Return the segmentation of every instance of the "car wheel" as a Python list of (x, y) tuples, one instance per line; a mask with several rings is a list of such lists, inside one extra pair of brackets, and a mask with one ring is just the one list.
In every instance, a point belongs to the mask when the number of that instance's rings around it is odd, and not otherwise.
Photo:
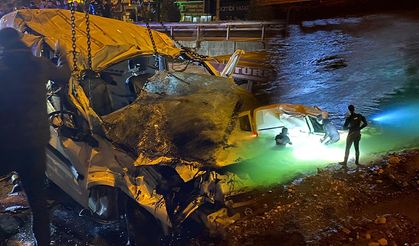
[(163, 233), (161, 225), (149, 212), (140, 206), (134, 201), (132, 199), (128, 199), (126, 207), (126, 211), (125, 218), (127, 224), (128, 238), (128, 245), (133, 246), (137, 246), (148, 245), (152, 246), (161, 244), (161, 240)]

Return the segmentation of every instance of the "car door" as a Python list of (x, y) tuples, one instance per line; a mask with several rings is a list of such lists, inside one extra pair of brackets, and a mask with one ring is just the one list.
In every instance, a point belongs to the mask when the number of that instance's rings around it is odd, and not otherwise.
[(307, 123), (308, 129), (309, 127), (310, 134), (316, 137), (320, 137), (319, 138), (323, 137), (325, 133), (324, 132), (323, 125), (318, 122), (315, 117), (309, 116), (308, 115), (304, 117)]
[[(46, 175), (51, 180), (75, 200), (82, 205), (86, 205), (87, 203), (88, 195), (86, 187), (86, 177), (88, 173), (89, 161), (92, 151), (92, 147), (88, 144), (82, 141), (76, 141), (69, 137), (65, 137), (60, 132), (60, 128), (53, 124), (53, 121), (59, 120), (64, 121), (63, 119), (50, 119), (50, 140), (47, 149), (47, 166)], [(58, 105), (53, 105), (50, 100), (47, 100), (48, 110), (50, 114), (53, 109), (55, 113)], [(60, 117), (59, 115), (55, 117)]]

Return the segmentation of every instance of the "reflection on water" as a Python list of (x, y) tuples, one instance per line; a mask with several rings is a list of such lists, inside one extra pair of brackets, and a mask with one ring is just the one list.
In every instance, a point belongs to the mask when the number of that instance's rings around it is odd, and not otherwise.
[(258, 93), (268, 93), (273, 103), (284, 102), (299, 103), (319, 106), (338, 115), (343, 115), (348, 104), (355, 104), (361, 112), (367, 115), (379, 110), (379, 104), (382, 99), (401, 92), (419, 94), (419, 13), (408, 14), (380, 15), (368, 16), (360, 18), (349, 18), (304, 22), (301, 26), (295, 25), (290, 27), (288, 38), (279, 37), (273, 40), (271, 50), (273, 63), (277, 65), (277, 79), (272, 84), (263, 86)]
[[(419, 81), (419, 12), (415, 13), (401, 13), (305, 22), (301, 26), (295, 25), (290, 27), (289, 36), (285, 38), (279, 37), (272, 41), (272, 59), (277, 68), (277, 78), (273, 83), (261, 85), (258, 89), (258, 94), (270, 97), (270, 103), (295, 103), (318, 106), (329, 112), (337, 125), (341, 125), (348, 105), (353, 104), (357, 107), (357, 111), (365, 115), (371, 126), (364, 130), (361, 143), (361, 160), (365, 163), (377, 153), (419, 145)], [(314, 171), (320, 167), (343, 160), (344, 140), (331, 147), (327, 147), (316, 144), (301, 147), (293, 146), (281, 151), (275, 148), (273, 136), (261, 136), (256, 139), (243, 143), (242, 152), (248, 154), (249, 160), (242, 165), (241, 170), (249, 174), (257, 184), (267, 184), (284, 182), (301, 174)]]

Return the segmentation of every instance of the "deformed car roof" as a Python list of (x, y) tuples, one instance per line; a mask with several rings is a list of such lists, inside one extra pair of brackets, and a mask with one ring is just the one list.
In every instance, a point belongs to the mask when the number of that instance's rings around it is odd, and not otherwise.
[[(90, 19), (92, 59), (93, 70), (100, 71), (109, 66), (137, 55), (148, 55), (153, 54), (153, 47), (147, 29), (134, 24), (112, 19), (91, 15)], [(70, 53), (72, 49), (70, 11), (66, 10), (52, 9), (44, 9), (40, 10), (28, 9), (13, 12), (3, 16), (0, 22), (0, 29), (7, 27), (12, 27), (24, 33), (23, 41), (30, 47), (38, 47), (43, 41), (50, 47), (54, 48), (58, 40), (71, 59)], [(78, 66), (84, 68), (87, 63), (87, 49), (86, 26), (84, 14), (75, 12), (76, 24), (77, 52), (79, 53)], [(152, 31), (158, 53), (164, 55), (173, 57), (179, 55), (180, 51), (166, 34), (154, 31)], [(72, 62), (70, 58), (68, 62)]]
[(316, 117), (317, 116), (321, 115), (322, 111), (319, 107), (315, 107), (298, 104), (270, 104), (272, 105), (263, 106), (255, 109), (254, 112), (256, 112), (264, 110), (277, 110), (278, 112), (285, 113), (293, 115), (303, 115), (303, 116), (307, 115)]

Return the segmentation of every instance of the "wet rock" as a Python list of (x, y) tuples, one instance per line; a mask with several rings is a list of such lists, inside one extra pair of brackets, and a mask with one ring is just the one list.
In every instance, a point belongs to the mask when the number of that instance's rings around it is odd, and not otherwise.
[(390, 158), (389, 156), (388, 162), (389, 164), (394, 165), (399, 164), (401, 160), (400, 159), (398, 156), (391, 156)]
[(343, 232), (348, 235), (352, 232), (347, 228), (343, 227), (342, 229), (342, 233)]
[(11, 206), (4, 209), (5, 212), (13, 213), (16, 213), (22, 210), (25, 210), (29, 208), (25, 206)]
[(253, 210), (250, 208), (246, 208), (244, 212), (245, 215), (248, 216), (253, 214)]
[(388, 244), (387, 240), (384, 238), (382, 238), (378, 240), (379, 245), (383, 246), (387, 246)]
[(4, 214), (2, 215), (0, 215), (0, 235), (2, 235), (6, 237), (16, 234), (18, 232), (21, 225), (21, 223), (14, 217), (10, 215)]
[(387, 221), (385, 217), (378, 217), (375, 221), (376, 224), (385, 224)]
[(333, 55), (335, 56), (330, 56), (322, 58), (316, 61), (316, 65), (323, 67), (324, 70), (326, 71), (335, 70), (341, 68), (343, 68), (347, 66), (347, 64), (344, 58), (338, 55)]

